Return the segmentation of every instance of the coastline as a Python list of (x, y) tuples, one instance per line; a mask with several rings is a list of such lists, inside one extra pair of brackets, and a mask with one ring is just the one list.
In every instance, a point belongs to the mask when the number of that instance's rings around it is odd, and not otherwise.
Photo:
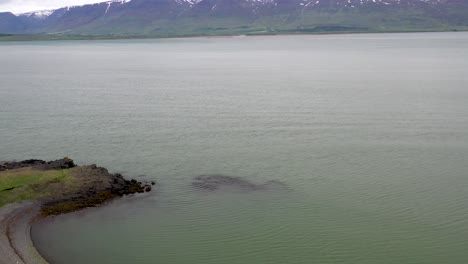
[(34, 221), (40, 213), (40, 204), (36, 201), (26, 201), (24, 202), (10, 204), (0, 208), (0, 257), (0, 264), (46, 264), (48, 263), (40, 254), (36, 249), (31, 238), (31, 228)]
[(151, 35), (73, 35), (20, 35), (10, 34), (0, 35), (0, 42), (18, 42), (41, 41), (88, 41), (111, 40), (135, 40), (168, 39), (180, 39), (203, 38), (224, 38), (244, 36), (247, 37), (275, 36), (302, 36), (331, 35), (364, 34), (384, 34), (407, 33), (434, 33), (457, 32), (468, 32), (467, 26), (462, 28), (446, 29), (435, 30), (437, 29), (429, 29), (389, 30), (348, 31), (321, 31), (317, 32), (297, 31), (282, 31), (272, 32), (250, 33), (217, 34), (169, 35), (165, 36)]
[[(26, 160), (19, 162), (12, 162), (0, 163), (0, 203), (0, 264), (44, 264), (48, 263), (35, 247), (31, 235), (32, 225), (38, 220), (52, 216), (71, 213), (92, 207), (99, 207), (117, 198), (138, 193), (150, 192), (154, 182), (144, 183), (134, 180), (127, 180), (120, 174), (109, 173), (107, 169), (95, 165), (77, 166), (69, 157), (58, 160), (46, 162), (41, 160)], [(26, 194), (28, 198), (24, 198)]]

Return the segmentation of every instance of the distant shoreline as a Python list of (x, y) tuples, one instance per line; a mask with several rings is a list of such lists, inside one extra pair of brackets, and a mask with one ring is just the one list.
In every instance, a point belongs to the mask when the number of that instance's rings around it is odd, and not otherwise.
[(298, 31), (283, 31), (258, 33), (236, 34), (205, 34), (183, 35), (170, 35), (166, 36), (152, 35), (54, 35), (50, 34), (46, 35), (26, 34), (0, 34), (0, 42), (6, 42), (49, 41), (86, 40), (90, 41), (95, 40), (127, 40), (150, 39), (178, 39), (201, 38), (212, 38), (235, 37), (245, 36), (246, 37), (271, 36), (297, 36), (320, 35), (335, 35), (358, 34), (384, 34), (407, 33), (433, 33), (456, 32), (468, 32), (468, 28), (436, 30), (425, 30), (421, 29), (415, 30), (389, 30), (381, 31), (377, 30), (373, 31), (322, 31), (318, 32)]

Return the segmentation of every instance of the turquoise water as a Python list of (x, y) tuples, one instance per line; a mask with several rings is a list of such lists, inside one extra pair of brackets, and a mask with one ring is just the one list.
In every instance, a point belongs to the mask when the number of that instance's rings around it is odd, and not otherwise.
[[(80, 164), (95, 163), (130, 177), (158, 182), (157, 190), (149, 194), (115, 201), (106, 206), (56, 218), (36, 224), (33, 228), (33, 237), (37, 247), (51, 263), (198, 263), (202, 264), (219, 263), (448, 263), (459, 264), (468, 262), (468, 57), (468, 33), (418, 33), (414, 34), (388, 34), (206, 38), (157, 40), (89, 41), (0, 43), (1, 70), (0, 75), (0, 160), (33, 158), (52, 159), (69, 156)], [(191, 187), (193, 176), (214, 173), (244, 177), (255, 183), (280, 179), (292, 189), (248, 192), (228, 190), (201, 192)]]

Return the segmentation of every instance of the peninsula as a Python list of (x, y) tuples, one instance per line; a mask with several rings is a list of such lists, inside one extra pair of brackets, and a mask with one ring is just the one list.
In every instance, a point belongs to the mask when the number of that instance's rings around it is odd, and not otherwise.
[(12, 264), (47, 263), (35, 249), (30, 237), (31, 224), (40, 218), (73, 212), (89, 207), (97, 207), (115, 198), (138, 193), (150, 192), (155, 182), (144, 183), (133, 180), (125, 180), (121, 174), (110, 174), (107, 169), (95, 165), (77, 166), (72, 159), (64, 158), (54, 161), (30, 160), (0, 163), (0, 257), (0, 264)]

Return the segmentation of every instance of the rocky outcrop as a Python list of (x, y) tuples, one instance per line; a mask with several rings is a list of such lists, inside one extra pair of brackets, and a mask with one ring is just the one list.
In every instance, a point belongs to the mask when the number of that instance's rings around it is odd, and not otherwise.
[[(106, 169), (95, 165), (83, 166), (77, 166), (69, 157), (49, 162), (34, 159), (17, 162), (5, 162), (0, 165), (0, 171), (9, 171), (4, 174), (9, 174), (15, 170), (21, 172), (30, 173), (35, 170), (62, 170), (64, 176), (58, 180), (49, 181), (42, 185), (34, 185), (34, 194), (47, 194), (35, 196), (40, 198), (6, 205), (0, 208), (0, 264), (8, 264), (12, 263), (23, 264), (38, 264), (47, 263), (35, 249), (30, 237), (31, 223), (42, 217), (67, 213), (90, 207), (96, 207), (102, 205), (111, 200), (118, 197), (151, 191), (155, 182), (144, 183), (136, 180), (127, 180), (120, 174), (112, 174)], [(14, 187), (3, 190), (5, 191), (14, 190)]]
[(3, 171), (15, 169), (28, 167), (32, 167), (35, 169), (43, 170), (47, 170), (66, 169), (76, 167), (76, 165), (72, 159), (65, 157), (65, 158), (53, 161), (48, 161), (33, 159), (25, 160), (17, 162), (7, 162), (0, 164), (0, 171)]
[[(42, 205), (42, 209), (41, 214), (44, 216), (61, 214), (83, 209), (87, 207), (96, 207), (114, 198), (137, 193), (151, 192), (153, 183), (144, 183), (134, 180), (127, 180), (120, 174), (112, 174), (105, 168), (94, 165), (84, 166), (77, 166), (72, 159), (65, 157), (65, 158), (52, 161), (47, 161), (35, 159), (24, 160), (17, 162), (7, 162), (0, 164), (0, 171), (6, 171), (24, 168), (31, 168), (35, 170), (45, 171), (50, 170), (63, 170), (68, 169), (71, 177), (71, 182), (51, 182), (46, 186), (48, 195), (39, 200)], [(3, 190), (5, 191), (13, 189), (13, 188)]]
[(133, 179), (128, 181), (120, 174), (110, 174), (106, 168), (90, 165), (88, 166), (81, 166), (74, 168), (71, 174), (75, 183), (75, 187), (61, 193), (57, 196), (48, 198), (43, 202), (42, 211), (43, 216), (55, 215), (62, 214), (79, 210), (89, 207), (94, 207), (99, 206), (112, 199), (119, 197), (152, 191), (151, 183), (144, 183)]
[(288, 186), (284, 183), (280, 181), (276, 180), (268, 181), (264, 183), (260, 184), (253, 183), (241, 177), (230, 176), (220, 175), (201, 175), (194, 177), (192, 182), (192, 186), (199, 190), (203, 190), (214, 191), (220, 189), (224, 187), (229, 187), (245, 191), (271, 190), (274, 189), (285, 190), (289, 190)]

